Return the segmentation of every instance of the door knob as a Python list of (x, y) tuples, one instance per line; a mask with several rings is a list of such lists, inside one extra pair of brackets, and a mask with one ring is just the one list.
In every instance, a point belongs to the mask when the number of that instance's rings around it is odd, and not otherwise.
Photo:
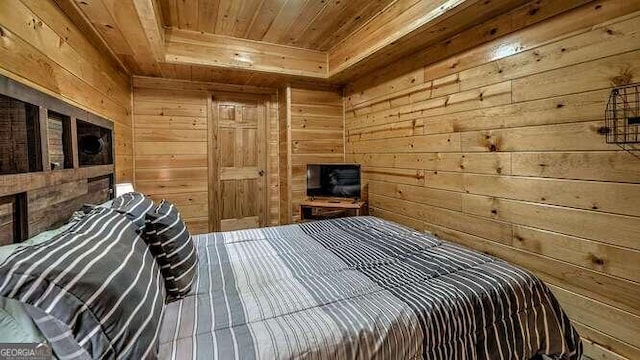
[(259, 170), (258, 174), (260, 175), (258, 176), (263, 176), (265, 172), (263, 171), (265, 170)]

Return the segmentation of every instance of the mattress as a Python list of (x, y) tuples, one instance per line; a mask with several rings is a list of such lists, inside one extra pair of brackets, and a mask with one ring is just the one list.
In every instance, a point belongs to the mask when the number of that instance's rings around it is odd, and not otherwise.
[(199, 235), (194, 237), (199, 259), (197, 278), (190, 294), (183, 299), (168, 304), (162, 323), (159, 355), (160, 359), (266, 359), (283, 358), (338, 359), (371, 358), (406, 359), (529, 359), (538, 354), (546, 354), (554, 358), (579, 359), (581, 352), (580, 339), (549, 289), (531, 273), (495, 258), (376, 217), (353, 217), (284, 226)]

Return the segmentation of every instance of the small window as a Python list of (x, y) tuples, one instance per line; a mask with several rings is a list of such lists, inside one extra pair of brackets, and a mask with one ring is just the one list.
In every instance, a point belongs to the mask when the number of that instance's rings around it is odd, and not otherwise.
[(113, 164), (112, 149), (112, 134), (111, 130), (85, 121), (77, 120), (77, 136), (79, 159), (79, 166), (89, 166)]
[(71, 148), (71, 138), (70, 134), (71, 130), (71, 125), (69, 117), (50, 110), (48, 112), (47, 127), (49, 161), (51, 170), (56, 170), (68, 168), (73, 168), (73, 156)]
[(42, 171), (42, 164), (41, 147), (39, 123), (39, 108), (34, 105), (0, 94), (0, 175)]

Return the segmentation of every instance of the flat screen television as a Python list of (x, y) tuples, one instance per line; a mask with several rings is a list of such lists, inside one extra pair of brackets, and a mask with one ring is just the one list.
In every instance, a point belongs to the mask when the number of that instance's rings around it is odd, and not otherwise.
[(360, 164), (309, 164), (307, 167), (307, 196), (312, 197), (333, 197), (354, 198), (359, 199), (361, 196), (361, 187)]

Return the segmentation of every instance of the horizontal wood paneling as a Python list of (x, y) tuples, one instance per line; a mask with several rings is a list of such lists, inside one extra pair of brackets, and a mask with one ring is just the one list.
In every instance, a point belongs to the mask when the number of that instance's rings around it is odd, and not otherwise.
[(633, 155), (625, 152), (597, 152), (525, 152), (512, 154), (512, 173), (516, 175), (573, 179), (596, 180), (620, 182), (640, 183), (640, 162), (635, 161)]
[(531, 270), (549, 284), (581, 334), (589, 340), (586, 353), (603, 358), (640, 357), (639, 329), (640, 321), (640, 246), (638, 232), (640, 225), (640, 160), (606, 143), (601, 131), (610, 85), (640, 81), (640, 13), (634, 13), (631, 3), (611, 0), (588, 5), (466, 51), (421, 69), (372, 74), (348, 85), (345, 112), (346, 160), (362, 163), (372, 213), (423, 230), (494, 255)]
[(133, 145), (131, 121), (131, 101), (130, 78), (104, 50), (93, 43), (63, 12), (53, 0), (10, 0), (0, 3), (0, 28), (2, 32), (0, 39), (0, 73), (15, 80), (106, 118), (114, 122), (115, 144), (115, 173), (117, 182), (133, 181)]
[(273, 89), (245, 88), (222, 84), (190, 82), (139, 77), (134, 79), (133, 97), (136, 188), (149, 195), (155, 200), (168, 199), (177, 205), (192, 233), (209, 233), (209, 195), (211, 170), (209, 166), (210, 146), (209, 131), (210, 103), (209, 98), (218, 91), (231, 91), (265, 94), (271, 93), (266, 104), (270, 136), (269, 141), (269, 166), (267, 171), (269, 191), (269, 223), (274, 225), (279, 223), (279, 204), (277, 116), (277, 98)]
[(327, 54), (319, 51), (278, 45), (270, 43), (260, 42), (213, 34), (171, 29), (166, 33), (166, 61), (170, 63), (205, 65), (234, 69), (248, 69), (272, 73), (313, 77), (321, 79), (327, 76)]
[[(387, 62), (397, 60), (427, 46), (457, 35), (461, 32), (489, 20), (498, 15), (508, 12), (525, 4), (527, 0), (471, 1), (452, 0), (448, 1), (430, 1), (400, 0), (388, 7), (366, 25), (362, 27), (332, 48), (329, 54), (329, 63), (331, 74), (337, 74), (357, 64), (360, 69), (374, 69), (382, 66)], [(583, 4), (584, 0), (564, 1), (571, 7), (575, 2)], [(346, 78), (353, 77), (352, 70), (348, 70)]]
[(627, 215), (640, 216), (640, 185), (604, 182), (555, 179), (551, 178), (543, 179), (531, 177), (501, 176), (470, 174), (464, 174), (463, 179), (465, 191), (469, 193), (483, 195), (555, 205)]
[[(640, 4), (634, 1), (620, 0), (600, 0), (591, 2), (572, 11), (565, 12), (552, 17), (555, 13), (545, 11), (550, 7), (563, 6), (552, 1), (528, 4), (514, 11), (521, 20), (513, 21), (511, 13), (505, 15), (506, 19), (494, 18), (499, 22), (485, 29), (482, 24), (441, 42), (422, 49), (413, 56), (406, 57), (372, 73), (368, 71), (350, 83), (346, 90), (347, 99), (347, 107), (364, 104), (368, 102), (382, 101), (417, 91), (420, 87), (431, 86), (430, 81), (439, 82), (451, 75), (456, 75), (463, 71), (483, 65), (491, 64), (499, 75), (501, 60), (561, 39), (603, 28), (609, 24), (606, 20), (626, 15), (640, 10)], [(526, 31), (517, 31), (528, 25), (532, 25)], [(564, 53), (574, 51), (570, 47), (565, 49)]]
[(281, 190), (281, 206), (282, 220), (287, 223), (299, 220), (299, 203), (306, 198), (306, 166), (310, 163), (344, 163), (344, 140), (343, 103), (341, 93), (331, 90), (314, 90), (296, 87), (288, 87), (283, 90), (280, 103), (280, 163), (281, 181), (287, 185)]
[(83, 206), (83, 204), (101, 204), (107, 201), (111, 198), (110, 190), (112, 186), (112, 179), (111, 174), (95, 178), (87, 178), (76, 181), (66, 182), (60, 185), (49, 186), (27, 192), (27, 200), (29, 204), (28, 225), (28, 236), (32, 237), (44, 231), (56, 228), (66, 223), (72, 214)]
[(208, 220), (206, 228), (202, 228), (202, 219), (208, 219), (208, 170), (207, 159), (208, 153), (207, 136), (207, 92), (200, 90), (193, 91), (156, 88), (139, 86), (134, 88), (133, 97), (135, 156), (136, 166), (135, 170), (136, 186), (138, 190), (150, 195), (155, 200), (166, 199), (176, 204), (187, 224), (200, 224), (194, 228), (190, 226), (191, 233), (208, 232)]

